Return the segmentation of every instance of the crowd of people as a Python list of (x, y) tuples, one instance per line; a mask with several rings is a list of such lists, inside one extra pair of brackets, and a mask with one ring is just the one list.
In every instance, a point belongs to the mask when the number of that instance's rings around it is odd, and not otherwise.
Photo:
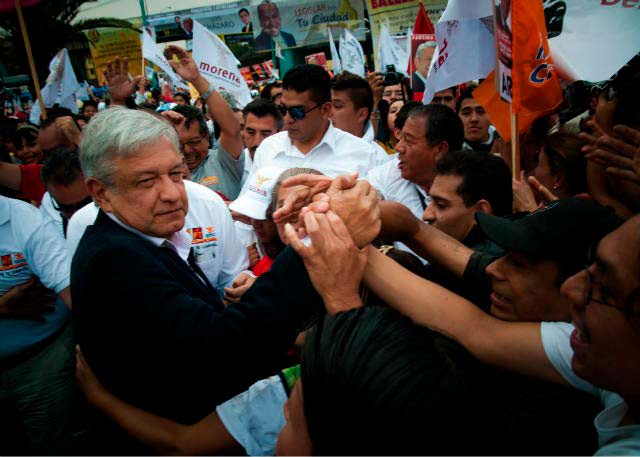
[(0, 185), (0, 452), (8, 454), (86, 454), (411, 455), (444, 454), (636, 455), (640, 453), (640, 62), (637, 56), (606, 83), (589, 87), (589, 98), (568, 99), (556, 112), (537, 120), (520, 138), (521, 175), (513, 179), (510, 145), (501, 138), (473, 94), (477, 81), (437, 92), (429, 105), (414, 101), (407, 80), (392, 81), (375, 71), (367, 79), (345, 72), (332, 77), (320, 66), (305, 64), (293, 68), (240, 110), (204, 78), (187, 52), (171, 45), (165, 55), (179, 76), (197, 88), (199, 99), (177, 94), (168, 110), (135, 96), (145, 92), (143, 77), (129, 78), (126, 60), (112, 62), (105, 73), (111, 103), (105, 110), (87, 101), (80, 116), (52, 107), (40, 125), (1, 119)]

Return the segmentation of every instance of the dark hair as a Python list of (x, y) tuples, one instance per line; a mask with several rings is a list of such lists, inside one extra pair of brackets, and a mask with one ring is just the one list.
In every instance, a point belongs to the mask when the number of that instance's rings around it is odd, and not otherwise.
[(190, 102), (190, 95), (184, 92), (176, 92), (173, 96), (175, 101), (175, 99), (176, 97), (180, 97), (184, 99), (185, 102), (189, 104)]
[(267, 99), (265, 100), (273, 101), (273, 99), (271, 93), (274, 88), (281, 88), (282, 86), (282, 82), (278, 81), (275, 82), (267, 83), (263, 88), (260, 94), (261, 99)]
[(291, 89), (299, 93), (310, 91), (310, 98), (317, 103), (329, 102), (331, 98), (331, 83), (329, 75), (321, 66), (309, 64), (302, 64), (294, 67), (285, 74), (282, 84), (285, 90)]
[(45, 185), (50, 183), (63, 186), (68, 186), (78, 179), (82, 174), (79, 158), (79, 154), (77, 150), (62, 146), (58, 146), (49, 151), (44, 161), (41, 173), (41, 178)]
[(334, 78), (331, 82), (331, 89), (335, 91), (345, 91), (357, 111), (362, 108), (366, 108), (368, 112), (365, 122), (368, 120), (373, 108), (373, 92), (368, 82), (363, 78), (347, 71), (343, 71)]
[(473, 93), (477, 86), (473, 85), (470, 85), (465, 88), (461, 93), (457, 100), (456, 105), (456, 113), (459, 113), (461, 108), (462, 102), (466, 99), (474, 98), (473, 97)]
[(307, 334), (302, 352), (301, 375), (304, 411), (314, 455), (414, 455), (479, 453), (477, 441), (473, 438), (460, 439), (459, 430), (471, 431), (477, 426), (478, 407), (471, 369), (476, 365), (464, 350), (451, 340), (416, 324), (393, 310), (379, 307), (363, 307), (323, 318)]
[(83, 104), (81, 112), (84, 112), (84, 108), (88, 106), (90, 106), (94, 107), (97, 111), (98, 107), (98, 103), (90, 99), (91, 100), (84, 101)]
[(557, 176), (559, 173), (563, 173), (566, 184), (571, 195), (574, 195), (588, 191), (586, 171), (586, 161), (581, 149), (586, 143), (586, 142), (574, 134), (561, 132), (555, 132), (547, 137), (544, 142), (544, 152), (547, 158), (552, 175)]
[(464, 137), (464, 130), (462, 122), (457, 114), (448, 107), (440, 104), (433, 104), (429, 105), (421, 105), (410, 110), (407, 118), (416, 117), (422, 117), (426, 119), (427, 125), (425, 135), (428, 144), (433, 146), (443, 141), (447, 142), (449, 146), (449, 150), (461, 150)]
[(59, 118), (68, 116), (74, 118), (75, 122), (74, 113), (70, 109), (61, 107), (57, 105), (53, 105), (55, 106), (46, 110), (47, 118), (41, 121), (40, 126), (40, 130), (43, 130), (54, 124), (56, 119)]
[(196, 103), (199, 101), (201, 101), (202, 106), (201, 111), (203, 114), (203, 115), (207, 113), (207, 107), (206, 100), (202, 97), (197, 97), (195, 101), (194, 102), (193, 106), (196, 107)]
[(493, 214), (497, 216), (505, 216), (512, 213), (512, 180), (510, 171), (503, 159), (487, 152), (465, 150), (463, 151), (450, 151), (438, 160), (436, 164), (437, 175), (452, 175), (461, 177), (462, 181), (456, 190), (457, 194), (462, 198), (467, 207), (471, 206), (483, 198), (491, 204)]
[[(412, 109), (417, 107), (422, 106), (422, 103), (415, 101), (409, 101), (404, 104), (400, 109), (396, 115), (394, 122), (394, 127), (401, 130), (403, 127)], [(393, 103), (389, 104), (392, 105)]]
[(282, 129), (284, 121), (282, 115), (274, 103), (268, 100), (260, 98), (256, 98), (246, 105), (242, 111), (244, 118), (250, 113), (259, 118), (262, 118), (266, 116), (271, 116), (275, 119), (278, 131)]
[(209, 131), (207, 127), (206, 122), (202, 113), (199, 109), (193, 106), (187, 105), (178, 105), (171, 109), (185, 117), (185, 128), (190, 128), (191, 124), (194, 122), (198, 123), (199, 127), (199, 131), (201, 135), (209, 134)]
[(634, 128), (640, 128), (640, 110), (637, 109), (640, 104), (640, 90), (638, 89), (640, 85), (640, 56), (636, 55), (627, 65), (620, 70), (612, 80), (610, 84), (616, 95), (617, 101), (613, 115), (613, 124), (622, 124)]
[(22, 146), (23, 139), (27, 145), (31, 145), (35, 143), (38, 136), (38, 127), (31, 124), (27, 124), (21, 126), (16, 129), (12, 136), (12, 141), (17, 149), (20, 149)]
[(246, 14), (250, 14), (247, 8), (242, 8), (238, 11), (238, 15), (243, 12), (248, 13)]

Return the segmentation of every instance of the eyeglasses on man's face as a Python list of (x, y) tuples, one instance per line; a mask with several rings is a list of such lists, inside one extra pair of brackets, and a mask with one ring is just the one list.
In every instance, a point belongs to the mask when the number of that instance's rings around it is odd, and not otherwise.
[(317, 104), (308, 110), (305, 111), (304, 106), (293, 106), (289, 107), (281, 103), (277, 105), (278, 109), (282, 115), (284, 117), (288, 112), (292, 119), (297, 120), (301, 120), (305, 118), (307, 114), (311, 112), (324, 104), (326, 102), (322, 102)]

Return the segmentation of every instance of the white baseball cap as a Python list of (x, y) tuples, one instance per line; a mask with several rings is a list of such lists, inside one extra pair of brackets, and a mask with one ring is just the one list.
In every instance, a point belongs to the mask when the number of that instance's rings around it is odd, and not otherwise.
[(267, 166), (259, 169), (251, 176), (246, 190), (243, 194), (230, 204), (229, 208), (232, 210), (257, 220), (263, 220), (267, 219), (266, 212), (271, 203), (272, 197), (272, 192), (278, 178), (286, 169), (272, 166)]

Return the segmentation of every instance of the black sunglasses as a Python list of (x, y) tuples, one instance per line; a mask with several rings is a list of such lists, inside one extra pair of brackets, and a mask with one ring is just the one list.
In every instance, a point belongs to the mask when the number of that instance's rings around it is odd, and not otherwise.
[(308, 113), (323, 105), (326, 102), (322, 102), (305, 111), (302, 106), (296, 106), (288, 107), (283, 104), (277, 104), (278, 109), (284, 118), (285, 114), (286, 116), (287, 111), (294, 120), (301, 120), (305, 118)]
[(88, 196), (84, 199), (79, 202), (70, 204), (59, 204), (50, 194), (52, 205), (54, 209), (62, 214), (70, 214), (74, 213), (85, 206), (93, 201), (92, 197)]

